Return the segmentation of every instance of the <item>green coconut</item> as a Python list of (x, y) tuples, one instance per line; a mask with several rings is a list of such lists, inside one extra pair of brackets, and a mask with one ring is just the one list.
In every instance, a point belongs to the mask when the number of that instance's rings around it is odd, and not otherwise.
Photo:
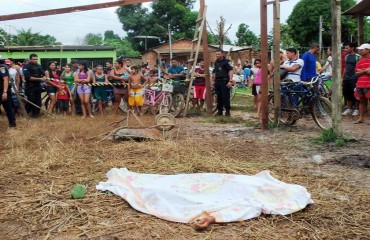
[(73, 186), (71, 190), (71, 197), (74, 199), (80, 199), (85, 197), (86, 191), (86, 187), (84, 185), (80, 184), (77, 184), (73, 185)]

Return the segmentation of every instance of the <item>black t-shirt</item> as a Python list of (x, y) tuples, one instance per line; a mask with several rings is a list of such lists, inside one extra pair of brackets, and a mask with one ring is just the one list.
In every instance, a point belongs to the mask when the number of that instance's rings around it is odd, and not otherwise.
[(32, 77), (41, 78), (45, 76), (44, 72), (41, 66), (37, 64), (26, 64), (23, 69), (23, 73), (25, 77), (26, 83), (39, 84), (42, 82), (40, 81), (30, 81), (31, 76)]
[[(8, 69), (6, 65), (0, 64), (0, 87), (1, 95), (4, 90), (4, 77), (8, 77), (8, 81), (9, 79), (9, 73)], [(9, 86), (8, 84), (8, 88), (9, 90)]]
[(355, 71), (356, 63), (358, 62), (359, 58), (360, 57), (356, 54), (354, 54), (350, 55), (350, 54), (345, 57), (345, 67), (344, 80), (357, 80), (358, 78), (359, 77), (355, 75)]
[(216, 60), (215, 65), (213, 71), (216, 75), (216, 80), (229, 80), (229, 72), (233, 69), (231, 65), (229, 64), (229, 60), (225, 58), (221, 59), (223, 60)]

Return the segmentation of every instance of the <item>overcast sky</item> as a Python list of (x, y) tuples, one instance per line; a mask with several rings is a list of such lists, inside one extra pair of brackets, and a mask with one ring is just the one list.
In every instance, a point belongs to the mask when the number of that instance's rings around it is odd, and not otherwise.
[[(123, 37), (125, 34), (115, 12), (116, 8), (109, 8), (107, 9), (96, 10), (74, 13), (57, 15), (0, 22), (0, 26), (12, 34), (15, 34), (17, 30), (32, 28), (32, 32), (38, 32), (51, 35), (64, 44), (76, 44), (78, 38), (82, 39), (87, 33), (103, 33), (107, 30), (111, 30)], [(213, 30), (216, 24), (216, 20), (219, 20), (221, 15), (226, 19), (228, 27), (232, 23), (232, 27), (227, 36), (234, 41), (236, 38), (235, 34), (237, 30), (238, 25), (242, 23), (249, 25), (251, 30), (258, 36), (260, 33), (260, 17), (259, 0), (205, 0), (208, 6), (207, 19)], [(113, 1), (113, 0), (49, 0), (1, 0), (0, 15), (43, 10), (47, 9), (67, 7), (104, 2)], [(290, 0), (281, 4), (281, 22), (285, 22), (288, 17), (299, 0)], [(272, 24), (272, 4), (268, 8), (268, 27), (271, 28)], [(199, 0), (194, 5), (195, 10), (199, 10)]]

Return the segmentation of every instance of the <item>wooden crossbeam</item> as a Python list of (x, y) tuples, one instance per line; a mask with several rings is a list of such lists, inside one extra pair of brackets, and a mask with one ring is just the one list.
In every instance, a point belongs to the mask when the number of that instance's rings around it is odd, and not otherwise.
[(142, 3), (147, 2), (154, 2), (151, 0), (118, 0), (120, 1), (115, 1), (103, 3), (96, 4), (84, 5), (72, 7), (63, 8), (55, 9), (45, 10), (30, 12), (14, 14), (2, 15), (0, 17), (0, 21), (12, 20), (28, 18), (45, 16), (69, 13), (85, 11), (98, 9), (107, 8), (125, 5), (129, 5)]

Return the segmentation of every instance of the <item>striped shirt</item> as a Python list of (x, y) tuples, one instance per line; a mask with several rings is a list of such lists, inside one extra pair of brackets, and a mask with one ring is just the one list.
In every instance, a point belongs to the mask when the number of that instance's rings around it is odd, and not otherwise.
[[(356, 87), (359, 88), (370, 88), (370, 75), (365, 73), (361, 75), (360, 75), (357, 81), (357, 83)], [(355, 71), (363, 70), (365, 69), (369, 69), (370, 67), (370, 58), (362, 58), (357, 62), (356, 66)]]
[(296, 58), (295, 60), (289, 61), (291, 60), (286, 60), (283, 65), (286, 66), (291, 67), (295, 65), (298, 65), (299, 67), (296, 71), (292, 72), (288, 72), (287, 76), (284, 78), (292, 80), (294, 82), (299, 82), (301, 79), (301, 75), (302, 69), (304, 65), (304, 61), (302, 59)]

